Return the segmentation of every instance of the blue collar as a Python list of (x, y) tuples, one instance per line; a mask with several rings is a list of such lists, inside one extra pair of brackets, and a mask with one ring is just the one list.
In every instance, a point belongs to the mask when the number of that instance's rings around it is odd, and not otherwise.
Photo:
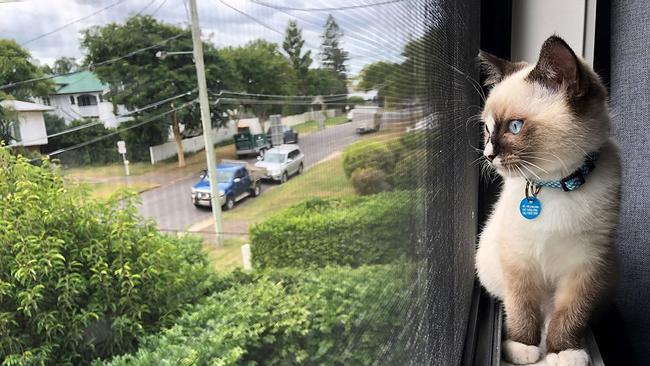
[(551, 181), (533, 181), (532, 183), (537, 187), (561, 188), (566, 192), (577, 190), (579, 188), (585, 183), (585, 177), (595, 169), (595, 164), (599, 158), (599, 152), (592, 152), (585, 157), (585, 162), (571, 174), (559, 180)]

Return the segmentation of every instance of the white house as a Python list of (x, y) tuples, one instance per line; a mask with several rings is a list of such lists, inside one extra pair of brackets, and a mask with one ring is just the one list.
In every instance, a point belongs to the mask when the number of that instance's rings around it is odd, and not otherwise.
[(48, 141), (46, 129), (43, 114), (44, 112), (53, 111), (52, 107), (34, 103), (12, 100), (0, 101), (0, 105), (5, 108), (15, 111), (17, 115), (18, 123), (13, 126), (12, 135), (14, 139), (10, 144), (14, 146), (24, 146), (31, 149), (39, 150), (41, 145), (46, 145)]
[(117, 117), (114, 112), (112, 103), (104, 99), (104, 95), (109, 92), (109, 86), (101, 82), (94, 73), (87, 71), (81, 71), (74, 73), (55, 77), (52, 79), (56, 85), (56, 91), (46, 98), (42, 98), (43, 104), (52, 106), (54, 109), (54, 113), (61, 117), (68, 123), (74, 120), (84, 118), (94, 118), (98, 119), (107, 127), (116, 127), (122, 122), (128, 120), (128, 117), (118, 117), (127, 113), (126, 107), (119, 105), (117, 108)]

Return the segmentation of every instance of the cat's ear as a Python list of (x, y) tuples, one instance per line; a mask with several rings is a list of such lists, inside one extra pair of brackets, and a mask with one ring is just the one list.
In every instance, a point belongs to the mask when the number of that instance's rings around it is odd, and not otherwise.
[(480, 50), (478, 58), (482, 69), (486, 76), (485, 83), (484, 81), (485, 86), (491, 86), (498, 83), (507, 76), (519, 70), (525, 66), (525, 63), (519, 62), (515, 63), (501, 58), (487, 52)]
[(546, 40), (542, 46), (540, 53), (539, 59), (535, 67), (528, 76), (527, 79), (541, 84), (552, 90), (559, 90), (564, 87), (569, 97), (579, 96), (585, 93), (585, 87), (582, 75), (580, 62), (570, 46), (560, 37), (553, 35)]

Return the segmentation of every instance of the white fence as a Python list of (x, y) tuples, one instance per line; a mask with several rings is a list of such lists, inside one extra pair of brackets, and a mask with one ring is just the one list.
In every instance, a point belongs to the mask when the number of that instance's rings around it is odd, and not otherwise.
[[(175, 141), (170, 141), (160, 145), (149, 147), (151, 164), (165, 160), (177, 155)], [(233, 122), (229, 122), (226, 128), (224, 127), (212, 130), (212, 136), (214, 144), (227, 140), (232, 139), (236, 132), (236, 129)], [(191, 138), (183, 139), (182, 142), (184, 152), (195, 152), (204, 149), (204, 138), (202, 134)]]
[(334, 109), (328, 109), (330, 110), (318, 111), (311, 111), (300, 114), (282, 117), (282, 124), (290, 127), (302, 123), (312, 120), (318, 121), (320, 117), (324, 115), (328, 118), (335, 117), (340, 110)]

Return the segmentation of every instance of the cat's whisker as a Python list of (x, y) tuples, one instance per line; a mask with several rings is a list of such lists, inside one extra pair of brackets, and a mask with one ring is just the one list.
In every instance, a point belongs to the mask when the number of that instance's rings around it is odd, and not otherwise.
[(521, 167), (522, 167), (528, 171), (535, 176), (538, 180), (542, 180), (534, 171), (526, 166), (527, 165), (522, 164)]
[(531, 162), (527, 160), (523, 159), (522, 158), (522, 163), (527, 164), (540, 170), (547, 174), (549, 174), (550, 173), (546, 170)]

